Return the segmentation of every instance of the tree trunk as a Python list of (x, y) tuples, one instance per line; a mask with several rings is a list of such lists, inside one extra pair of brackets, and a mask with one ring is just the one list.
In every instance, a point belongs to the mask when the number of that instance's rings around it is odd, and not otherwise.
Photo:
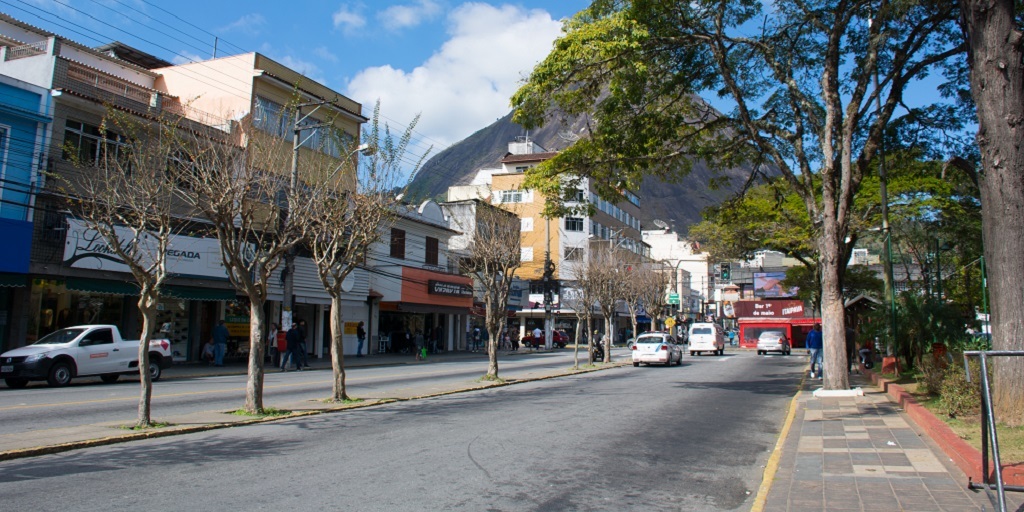
[(346, 372), (344, 362), (344, 347), (343, 343), (344, 327), (343, 319), (342, 302), (340, 297), (332, 297), (331, 302), (330, 322), (331, 338), (331, 354), (333, 379), (332, 392), (332, 400), (336, 402), (343, 402), (349, 400), (346, 387)]
[[(497, 349), (500, 336), (500, 324), (498, 316), (499, 312), (494, 310), (497, 305), (489, 296), (485, 304), (485, 321), (488, 334), (487, 350), (488, 352), (488, 365), (487, 378), (496, 379), (499, 377), (499, 372), (497, 356)], [(502, 313), (501, 320), (504, 320), (504, 310)]]
[(843, 263), (836, 223), (833, 219), (826, 219), (819, 242), (820, 263), (822, 298), (821, 302), (823, 347), (823, 385), (825, 390), (842, 390), (849, 389), (849, 377), (845, 365), (846, 360), (845, 349), (845, 319), (841, 288), (841, 267)]
[(607, 363), (611, 362), (610, 356), (614, 322), (614, 309), (612, 309), (611, 313), (606, 315), (606, 334), (604, 342), (604, 358), (603, 362)]
[(576, 331), (574, 343), (574, 364), (573, 368), (575, 371), (579, 367), (578, 363), (579, 363), (578, 351), (581, 339), (581, 331), (580, 327), (582, 327), (583, 318), (578, 316), (577, 319), (578, 323), (578, 327)]
[(264, 302), (253, 300), (250, 296), (250, 348), (248, 366), (248, 379), (246, 389), (245, 411), (250, 414), (261, 414), (263, 410), (263, 401), (262, 397), (264, 378), (264, 351), (265, 337), (264, 332), (265, 320), (263, 308)]
[(586, 316), (587, 334), (588, 343), (587, 347), (588, 353), (588, 365), (594, 365), (594, 345), (593, 320), (592, 315), (588, 313)]
[(138, 308), (142, 318), (142, 330), (138, 350), (138, 366), (140, 377), (140, 394), (136, 427), (142, 428), (151, 426), (151, 412), (152, 380), (149, 370), (149, 347), (156, 314), (155, 308), (156, 298), (152, 296), (152, 292), (143, 292), (138, 302)]
[[(1024, 257), (1024, 150), (1021, 124), (1024, 119), (1024, 66), (1022, 58), (1021, 34), (1015, 25), (1015, 2), (1011, 0), (967, 0), (962, 6), (962, 24), (967, 36), (971, 88), (975, 101), (979, 125), (977, 140), (982, 160), (983, 173), (980, 182), (982, 204), (984, 253), (990, 285), (992, 342), (995, 350), (1024, 350)], [(1011, 357), (994, 360), (993, 402), (998, 420), (1013, 426), (1024, 425), (1024, 358)]]

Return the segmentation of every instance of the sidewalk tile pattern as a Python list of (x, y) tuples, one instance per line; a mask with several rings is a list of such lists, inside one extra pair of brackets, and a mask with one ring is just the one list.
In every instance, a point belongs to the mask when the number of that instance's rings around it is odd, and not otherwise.
[(954, 467), (945, 465), (939, 458), (945, 456), (925, 442), (901, 414), (898, 406), (873, 389), (861, 397), (815, 398), (806, 389), (801, 395), (792, 429), (784, 442), (777, 473), (772, 483), (764, 509), (769, 512), (840, 511), (942, 511), (993, 510), (991, 503), (984, 493), (967, 490), (967, 478)]

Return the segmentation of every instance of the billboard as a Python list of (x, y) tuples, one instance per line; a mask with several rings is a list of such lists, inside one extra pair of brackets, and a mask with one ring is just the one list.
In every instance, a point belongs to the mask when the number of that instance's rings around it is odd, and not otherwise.
[(754, 296), (760, 298), (772, 298), (795, 297), (798, 291), (797, 287), (789, 288), (782, 287), (781, 283), (786, 277), (785, 272), (766, 272), (762, 273), (753, 273), (754, 291)]

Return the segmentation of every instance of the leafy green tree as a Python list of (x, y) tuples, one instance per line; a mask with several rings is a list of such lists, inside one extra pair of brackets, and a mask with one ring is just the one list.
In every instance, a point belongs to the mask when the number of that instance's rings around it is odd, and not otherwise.
[[(615, 197), (620, 187), (635, 188), (646, 174), (671, 179), (687, 174), (694, 161), (702, 160), (720, 168), (747, 162), (771, 164), (798, 193), (812, 222), (820, 260), (826, 365), (841, 368), (845, 359), (841, 277), (845, 266), (854, 197), (878, 152), (885, 126), (900, 116), (903, 91), (910, 82), (933, 72), (963, 51), (954, 2), (886, 3), (875, 13), (876, 2), (831, 0), (810, 3), (793, 0), (773, 1), (766, 10), (760, 2), (730, 1), (674, 2), (597, 0), (567, 22), (552, 51), (513, 97), (517, 121), (529, 127), (541, 124), (556, 112), (593, 116), (587, 136), (530, 174), (526, 186), (544, 191), (549, 198), (563, 185), (562, 174), (571, 173), (594, 178), (603, 197)], [(734, 105), (729, 113), (718, 112), (699, 99), (699, 94), (717, 94)], [(848, 388), (846, 372), (828, 372), (825, 389)]]

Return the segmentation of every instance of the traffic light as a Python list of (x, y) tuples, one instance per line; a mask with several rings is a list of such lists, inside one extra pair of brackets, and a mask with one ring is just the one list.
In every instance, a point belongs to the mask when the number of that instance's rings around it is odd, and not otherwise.
[(552, 279), (555, 271), (555, 264), (549, 260), (544, 263), (544, 278), (548, 279), (548, 280)]
[(720, 264), (720, 273), (722, 281), (731, 281), (731, 267), (730, 263), (724, 262)]

